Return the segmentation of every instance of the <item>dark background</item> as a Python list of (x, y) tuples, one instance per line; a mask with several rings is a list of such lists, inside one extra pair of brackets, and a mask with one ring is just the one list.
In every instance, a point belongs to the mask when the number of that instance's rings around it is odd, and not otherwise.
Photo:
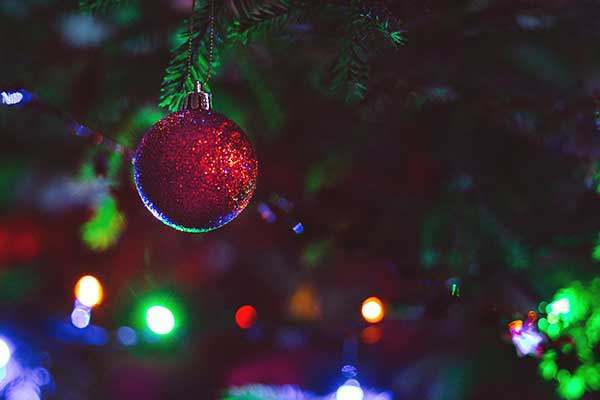
[[(255, 199), (236, 220), (215, 232), (194, 235), (177, 232), (155, 220), (143, 206), (132, 183), (130, 165), (107, 151), (71, 133), (61, 117), (35, 104), (0, 108), (0, 332), (14, 343), (22, 366), (47, 368), (53, 380), (42, 388), (43, 399), (125, 399), (218, 398), (228, 386), (253, 383), (297, 385), (320, 396), (335, 391), (340, 382), (339, 368), (346, 362), (356, 364), (362, 385), (390, 392), (398, 399), (557, 399), (556, 382), (541, 380), (536, 357), (517, 357), (506, 326), (574, 280), (589, 281), (600, 267), (594, 257), (600, 209), (595, 178), (600, 143), (595, 124), (595, 92), (600, 86), (600, 4), (594, 1), (427, 1), (382, 2), (402, 21), (407, 42), (398, 50), (372, 42), (366, 98), (350, 103), (330, 89), (332, 57), (339, 51), (339, 25), (327, 15), (309, 15), (242, 45), (221, 45), (221, 64), (211, 82), (215, 109), (239, 122), (253, 142), (261, 164)], [(95, 16), (81, 12), (76, 1), (0, 1), (0, 91), (24, 89), (91, 128), (134, 149), (145, 130), (168, 112), (157, 105), (175, 31), (187, 16), (190, 5), (187, 1), (131, 1)], [(167, 339), (126, 347), (119, 344), (114, 333), (123, 324), (142, 331), (134, 311), (154, 292), (180, 303), (178, 331)], [(93, 313), (92, 321), (109, 336), (102, 344), (68, 327), (75, 281), (86, 272), (98, 276), (105, 288), (105, 301)], [(365, 343), (359, 308), (364, 297), (379, 295), (389, 307), (374, 344)], [(250, 303), (259, 311), (257, 325), (246, 332), (233, 323), (236, 308)], [(263, 220), (256, 208), (264, 202), (278, 215), (275, 224)], [(87, 224), (103, 203), (108, 210), (92, 230)], [(281, 196), (294, 204), (290, 213), (276, 207)], [(343, 343), (356, 343), (356, 357), (343, 352)], [(299, 289), (303, 293), (298, 310), (290, 306)], [(305, 233), (296, 235), (290, 228), (301, 220)], [(458, 282), (460, 297), (451, 295), (452, 282)], [(578, 364), (576, 358), (564, 367), (573, 370)], [(590, 391), (584, 399), (600, 398)]]

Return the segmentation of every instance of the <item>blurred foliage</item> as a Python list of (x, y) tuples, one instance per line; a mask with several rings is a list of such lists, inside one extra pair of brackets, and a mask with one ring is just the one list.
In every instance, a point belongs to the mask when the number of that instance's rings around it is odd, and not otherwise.
[(448, 266), (452, 271), (461, 273), (474, 272), (473, 268), (477, 268), (478, 264), (493, 262), (501, 263), (515, 270), (522, 270), (531, 266), (531, 251), (488, 209), (482, 205), (474, 205), (467, 203), (457, 202), (453, 203), (446, 203), (441, 207), (433, 209), (424, 219), (422, 234), (422, 263), (424, 267), (429, 268), (440, 266)]
[(36, 270), (36, 268), (30, 267), (24, 268), (19, 268), (6, 269), (0, 272), (0, 302), (5, 303), (15, 303), (28, 300), (29, 297), (35, 294), (35, 290), (39, 288), (39, 275)]
[(0, 206), (8, 203), (14, 195), (16, 186), (25, 170), (25, 168), (20, 161), (2, 160), (0, 163)]
[(106, 196), (97, 206), (91, 219), (83, 225), (81, 231), (82, 239), (91, 250), (98, 251), (106, 250), (117, 242), (121, 235), (125, 227), (125, 216), (118, 211), (116, 200), (110, 196)]
[(361, 0), (353, 0), (349, 18), (346, 24), (346, 28), (341, 40), (341, 50), (333, 70), (334, 75), (333, 88), (344, 93), (347, 101), (363, 100), (366, 91), (369, 75), (369, 55), (374, 39), (381, 37), (393, 47), (397, 48), (404, 43), (403, 31), (399, 29), (399, 23), (397, 19), (392, 18), (388, 11), (379, 4), (373, 5)]

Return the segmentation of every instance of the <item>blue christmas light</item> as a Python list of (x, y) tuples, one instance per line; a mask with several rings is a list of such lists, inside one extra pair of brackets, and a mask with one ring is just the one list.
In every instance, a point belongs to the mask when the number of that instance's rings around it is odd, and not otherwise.
[(131, 346), (136, 344), (137, 342), (137, 334), (135, 330), (130, 327), (124, 326), (120, 327), (117, 331), (117, 337), (120, 343), (125, 346)]
[(10, 348), (6, 342), (4, 340), (0, 339), (0, 369), (4, 368), (7, 365), (10, 360), (11, 356), (11, 352)]
[(275, 215), (267, 204), (263, 202), (261, 202), (258, 206), (258, 211), (260, 214), (262, 219), (269, 223), (274, 223), (276, 220), (276, 215)]
[(89, 308), (82, 305), (76, 305), (72, 312), (71, 317), (71, 321), (74, 326), (80, 329), (86, 328), (89, 325), (91, 317), (91, 313)]
[(23, 90), (17, 91), (7, 91), (9, 92), (4, 91), (0, 92), (0, 104), (10, 106), (28, 102), (33, 97), (29, 93)]
[(304, 231), (303, 223), (299, 222), (292, 227), (293, 231), (297, 234), (302, 234)]

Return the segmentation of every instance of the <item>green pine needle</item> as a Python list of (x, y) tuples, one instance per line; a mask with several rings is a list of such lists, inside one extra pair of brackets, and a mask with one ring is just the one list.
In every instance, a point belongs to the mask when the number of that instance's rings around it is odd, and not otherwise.
[(90, 12), (95, 13), (105, 13), (109, 11), (113, 6), (119, 5), (126, 2), (128, 0), (80, 0), (79, 5), (81, 10)]
[(229, 10), (233, 17), (233, 21), (228, 28), (228, 39), (233, 42), (237, 41), (246, 44), (250, 35), (281, 30), (286, 26), (292, 16), (301, 12), (307, 4), (307, 1), (289, 0), (267, 1), (261, 4), (244, 0), (231, 0)]
[[(187, 73), (188, 27), (188, 21), (184, 23), (183, 27), (178, 31), (176, 43), (171, 50), (172, 57), (163, 81), (159, 106), (168, 108), (172, 112), (179, 110), (187, 93), (193, 90), (195, 81), (202, 81), (206, 78), (209, 67), (209, 44), (210, 40), (209, 25), (209, 17), (210, 5), (208, 1), (200, 1), (194, 19), (194, 26), (192, 32), (192, 47), (195, 53), (190, 69), (190, 74)], [(212, 68), (213, 74), (219, 65), (218, 51), (214, 51)], [(219, 48), (223, 40), (215, 29), (215, 48)]]
[(343, 94), (347, 102), (359, 101), (365, 98), (370, 69), (369, 61), (371, 42), (380, 37), (397, 49), (405, 42), (403, 31), (399, 29), (399, 22), (392, 17), (387, 9), (381, 7), (378, 3), (376, 7), (361, 1), (355, 0), (353, 3), (354, 7), (349, 17), (349, 21), (342, 39), (342, 50), (339, 54), (333, 69), (334, 78), (332, 86), (334, 90)]

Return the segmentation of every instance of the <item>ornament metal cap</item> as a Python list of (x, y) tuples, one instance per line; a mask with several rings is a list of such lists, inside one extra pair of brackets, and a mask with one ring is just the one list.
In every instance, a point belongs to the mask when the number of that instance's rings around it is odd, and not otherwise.
[(197, 80), (195, 83), (195, 88), (193, 92), (188, 93), (183, 104), (183, 110), (210, 110), (212, 106), (212, 95), (208, 92), (204, 91), (203, 84)]

